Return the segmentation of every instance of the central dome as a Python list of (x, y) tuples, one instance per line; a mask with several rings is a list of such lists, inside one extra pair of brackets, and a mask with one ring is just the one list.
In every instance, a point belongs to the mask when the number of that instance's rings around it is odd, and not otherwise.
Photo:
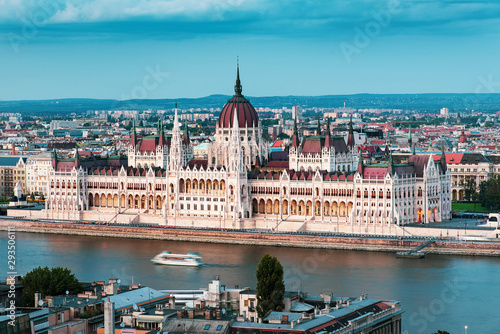
[(229, 128), (233, 127), (234, 113), (237, 112), (238, 114), (238, 124), (240, 128), (253, 127), (258, 127), (258, 117), (257, 113), (252, 105), (242, 94), (242, 87), (240, 82), (239, 73), (239, 65), (237, 71), (237, 77), (235, 87), (235, 95), (227, 102), (223, 108), (219, 119), (218, 124), (220, 128)]

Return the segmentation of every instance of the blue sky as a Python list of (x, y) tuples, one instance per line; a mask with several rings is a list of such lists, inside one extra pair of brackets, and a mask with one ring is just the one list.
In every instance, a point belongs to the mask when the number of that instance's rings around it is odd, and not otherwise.
[[(420, 0), (328, 0), (324, 1), (302, 0), (167, 0), (0, 0), (0, 100), (68, 98), (75, 97), (124, 99), (129, 97), (146, 98), (202, 97), (212, 94), (232, 94), (235, 76), (236, 56), (240, 57), (243, 93), (250, 96), (388, 93), (491, 92), (500, 92), (500, 66), (500, 1)], [(490, 78), (495, 84), (484, 87), (482, 78)]]

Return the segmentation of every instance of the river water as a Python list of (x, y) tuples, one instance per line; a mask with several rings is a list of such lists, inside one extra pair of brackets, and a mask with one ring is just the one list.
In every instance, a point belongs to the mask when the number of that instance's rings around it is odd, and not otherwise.
[[(215, 275), (219, 275), (222, 283), (229, 287), (256, 287), (255, 272), (261, 257), (266, 253), (276, 256), (284, 267), (286, 290), (300, 290), (315, 294), (322, 292), (332, 292), (337, 296), (347, 296), (356, 297), (366, 292), (369, 297), (400, 301), (405, 312), (403, 316), (403, 328), (410, 333), (432, 333), (439, 329), (454, 333), (463, 333), (467, 324), (469, 333), (500, 333), (500, 283), (500, 258), (430, 255), (423, 259), (399, 259), (392, 253), (306, 249), (260, 246), (251, 246), (126, 239), (26, 233), (16, 232), (17, 272), (23, 274), (38, 266), (60, 266), (69, 268), (82, 281), (106, 280), (110, 278), (120, 278), (123, 284), (140, 283), (156, 289), (196, 289), (205, 287)], [(198, 252), (202, 255), (205, 265), (199, 268), (157, 266), (149, 260), (164, 249), (175, 253)], [(7, 255), (7, 232), (1, 232), (0, 248)], [(0, 275), (5, 276), (7, 272), (7, 256), (2, 256), (3, 260), (0, 264)]]

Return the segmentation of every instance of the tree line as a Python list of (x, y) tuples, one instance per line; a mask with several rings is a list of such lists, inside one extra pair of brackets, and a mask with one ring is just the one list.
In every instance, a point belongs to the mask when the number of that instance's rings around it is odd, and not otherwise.
[(479, 202), (484, 207), (491, 211), (500, 211), (500, 175), (494, 175), (488, 180), (484, 181), (479, 184), (479, 188), (476, 184), (474, 176), (467, 177), (462, 184), (462, 188), (464, 195), (464, 200), (471, 202)]

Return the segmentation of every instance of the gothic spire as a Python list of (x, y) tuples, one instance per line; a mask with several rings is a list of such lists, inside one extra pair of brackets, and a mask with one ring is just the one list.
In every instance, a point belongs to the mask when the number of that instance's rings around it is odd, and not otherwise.
[(395, 171), (393, 159), (392, 150), (389, 154), (388, 166), (388, 170), (390, 175), (393, 175)]
[(78, 151), (78, 147), (76, 147), (75, 150), (74, 161), (74, 165), (76, 169), (77, 167), (77, 170), (80, 166), (80, 159)]
[(239, 58), (238, 56), (237, 65), (237, 74), (236, 83), (234, 87), (235, 91), (235, 95), (240, 96), (242, 95), (242, 88), (240, 80), (239, 69)]
[(137, 144), (137, 139), (135, 123), (135, 117), (133, 117), (132, 120), (132, 136), (131, 144), (134, 148)]
[(330, 124), (330, 119), (328, 116), (327, 120), (327, 124), (325, 140), (325, 147), (330, 148), (331, 144)]
[(182, 141), (185, 146), (188, 146), (190, 143), (189, 133), (187, 119), (185, 122), (184, 134), (183, 137), (183, 141)]
[(294, 128), (292, 138), (292, 147), (298, 147), (299, 145), (299, 140), (297, 128), (297, 114), (295, 115), (294, 124)]
[(316, 134), (317, 136), (321, 135), (321, 128), (320, 117), (318, 114), (317, 121), (317, 127)]
[(446, 156), (445, 155), (444, 146), (442, 146), (441, 149), (442, 150), (441, 152), (440, 163), (444, 172), (447, 170)]
[(358, 171), (361, 175), (361, 176), (363, 175), (364, 167), (364, 163), (363, 158), (362, 151), (363, 150), (359, 149), (358, 166)]
[(352, 115), (350, 116), (349, 129), (347, 143), (348, 147), (353, 148), (355, 144), (354, 134), (353, 130), (352, 121)]
[(57, 166), (58, 162), (56, 149), (54, 145), (53, 149), (52, 166), (55, 170), (57, 170)]
[(412, 144), (412, 140), (411, 127), (411, 123), (409, 126), (408, 142), (408, 143), (410, 146), (410, 148)]

